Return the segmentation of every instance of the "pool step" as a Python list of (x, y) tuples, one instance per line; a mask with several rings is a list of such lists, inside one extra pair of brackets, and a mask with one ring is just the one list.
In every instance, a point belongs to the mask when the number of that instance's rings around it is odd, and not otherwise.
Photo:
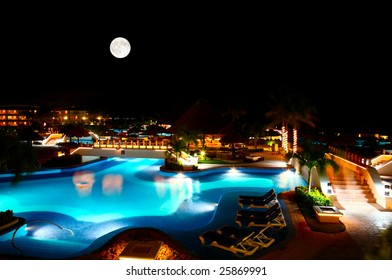
[(22, 237), (15, 238), (14, 243), (19, 250), (13, 247), (10, 239), (6, 242), (0, 242), (0, 254), (22, 256), (26, 258), (49, 259), (68, 259), (78, 255), (78, 253), (85, 249), (89, 244), (71, 241), (57, 240), (43, 240), (24, 236)]

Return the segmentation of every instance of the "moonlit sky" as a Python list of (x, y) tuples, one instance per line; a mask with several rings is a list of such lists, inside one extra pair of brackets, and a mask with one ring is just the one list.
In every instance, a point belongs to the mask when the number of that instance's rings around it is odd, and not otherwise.
[[(389, 128), (389, 123), (380, 121), (388, 117), (391, 106), (389, 24), (381, 6), (373, 10), (369, 7), (346, 8), (341, 6), (337, 9), (330, 7), (287, 7), (273, 10), (256, 6), (227, 5), (216, 7), (191, 6), (187, 7), (154, 6), (147, 9), (104, 7), (93, 6), (83, 10), (80, 6), (67, 6), (48, 6), (44, 8), (33, 6), (4, 11), (9, 17), (1, 19), (2, 29), (1, 59), (2, 73), (2, 91), (0, 104), (44, 104), (52, 106), (73, 105), (88, 109), (104, 110), (121, 114), (169, 116), (173, 117), (183, 111), (199, 98), (207, 98), (219, 111), (231, 104), (239, 104), (254, 116), (264, 115), (265, 101), (271, 94), (276, 95), (284, 88), (291, 88), (308, 97), (317, 108), (321, 126), (336, 128), (354, 127)], [(114, 57), (109, 50), (110, 41), (119, 36), (126, 38), (131, 44), (131, 52), (127, 57), (120, 59)]]

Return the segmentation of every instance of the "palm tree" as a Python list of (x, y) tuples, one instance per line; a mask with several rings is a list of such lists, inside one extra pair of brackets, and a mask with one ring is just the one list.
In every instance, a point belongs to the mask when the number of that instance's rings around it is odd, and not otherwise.
[(265, 135), (266, 133), (266, 126), (263, 124), (259, 122), (253, 122), (253, 123), (246, 125), (247, 131), (249, 135), (253, 137), (253, 140), (254, 148), (257, 149), (258, 141), (260, 137)]
[(176, 160), (176, 162), (178, 162), (178, 158), (182, 151), (186, 149), (187, 146), (184, 140), (180, 139), (181, 140), (172, 141), (170, 144), (171, 147), (174, 152)]
[(272, 120), (270, 124), (273, 128), (274, 127), (279, 124), (281, 124), (282, 146), (282, 148), (286, 151), (284, 152), (288, 152), (288, 148), (287, 144), (288, 142), (287, 125), (287, 121), (290, 117), (290, 113), (292, 104), (290, 101), (290, 99), (285, 96), (279, 98), (276, 96), (271, 96), (271, 100), (272, 102), (270, 111), (265, 112), (266, 117)]
[(241, 118), (243, 116), (247, 115), (247, 111), (242, 108), (241, 104), (237, 103), (234, 104), (236, 105), (229, 105), (226, 110), (226, 111), (222, 113), (222, 117), (224, 117), (229, 116), (232, 122), (234, 123), (238, 122)]
[(304, 97), (300, 97), (298, 93), (290, 91), (287, 93), (283, 93), (279, 97), (276, 95), (271, 97), (272, 102), (271, 105), (271, 109), (265, 114), (267, 118), (272, 119), (271, 126), (274, 126), (280, 123), (282, 131), (282, 146), (285, 152), (288, 153), (288, 130), (291, 126), (293, 130), (293, 153), (297, 153), (298, 129), (302, 122), (312, 127), (315, 127), (315, 121), (316, 119), (315, 114), (316, 110), (310, 103), (308, 99)]
[(325, 174), (328, 166), (332, 167), (335, 172), (339, 170), (339, 165), (333, 160), (327, 157), (328, 150), (324, 145), (314, 144), (310, 142), (306, 142), (303, 146), (303, 151), (301, 155), (295, 154), (295, 157), (299, 158), (301, 164), (306, 166), (308, 169), (308, 191), (310, 192), (312, 185), (312, 175), (313, 171), (317, 169), (320, 174)]
[(295, 101), (290, 109), (291, 109), (287, 123), (292, 126), (293, 132), (293, 154), (297, 153), (298, 137), (298, 129), (302, 123), (306, 124), (309, 126), (314, 128), (316, 126), (315, 121), (317, 120), (315, 116), (316, 110), (309, 102), (308, 99), (295, 96)]
[(184, 126), (180, 128), (176, 134), (176, 137), (184, 142), (186, 146), (186, 150), (188, 154), (189, 153), (191, 144), (195, 144), (196, 147), (197, 145), (197, 140), (201, 138), (200, 135), (202, 134), (194, 130), (190, 129), (186, 126)]

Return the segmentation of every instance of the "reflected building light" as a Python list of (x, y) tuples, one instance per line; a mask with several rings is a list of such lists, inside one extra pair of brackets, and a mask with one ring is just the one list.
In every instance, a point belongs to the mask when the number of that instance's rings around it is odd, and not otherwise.
[(161, 176), (155, 176), (154, 179), (154, 184), (157, 195), (160, 198), (164, 197), (166, 192), (166, 188), (165, 179)]
[(183, 199), (187, 198), (192, 197), (193, 191), (192, 183), (192, 179), (188, 177), (184, 176), (178, 177), (177, 175), (176, 177), (170, 178), (168, 181), (169, 188), (170, 190), (170, 194), (172, 197), (175, 196), (179, 196), (185, 198)]
[(193, 181), (192, 186), (193, 184), (193, 192), (195, 193), (199, 193), (201, 192), (200, 185), (200, 181)]
[(79, 195), (79, 196), (84, 197), (91, 195), (92, 191), (92, 188), (95, 181), (95, 176), (93, 172), (88, 170), (84, 170), (86, 171), (77, 171), (73, 174), (72, 178), (73, 184), (74, 184)]
[(108, 196), (119, 195), (122, 193), (123, 183), (123, 176), (119, 174), (108, 174), (103, 177), (102, 182), (102, 192), (103, 194)]

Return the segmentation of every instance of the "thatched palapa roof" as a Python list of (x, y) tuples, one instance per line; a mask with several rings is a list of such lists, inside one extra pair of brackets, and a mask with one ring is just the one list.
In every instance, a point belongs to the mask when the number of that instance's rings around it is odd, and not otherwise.
[(222, 117), (212, 108), (207, 100), (201, 99), (196, 102), (178, 119), (172, 125), (169, 129), (170, 133), (175, 133), (180, 130), (185, 128), (192, 130), (197, 131), (204, 134), (218, 134), (222, 127)]

